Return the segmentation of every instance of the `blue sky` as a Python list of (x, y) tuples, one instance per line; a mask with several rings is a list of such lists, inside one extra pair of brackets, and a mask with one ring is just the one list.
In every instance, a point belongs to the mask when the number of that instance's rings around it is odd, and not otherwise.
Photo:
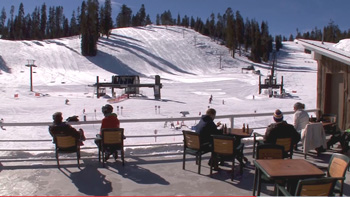
[[(217, 14), (218, 13), (223, 14), (228, 7), (231, 7), (234, 12), (239, 10), (243, 18), (255, 19), (260, 22), (263, 20), (268, 22), (271, 35), (282, 34), (288, 38), (290, 34), (296, 35), (296, 28), (301, 32), (309, 31), (316, 27), (320, 29), (328, 24), (332, 20), (343, 30), (350, 30), (350, 0), (112, 0), (113, 19), (115, 22), (115, 16), (119, 13), (121, 5), (125, 4), (132, 9), (134, 15), (144, 3), (146, 9), (146, 13), (150, 15), (152, 22), (155, 22), (156, 14), (160, 14), (169, 9), (175, 19), (179, 13), (182, 18), (184, 15), (203, 18), (204, 23), (211, 13)], [(60, 5), (64, 7), (66, 17), (70, 17), (73, 11), (79, 6), (83, 0), (0, 0), (0, 9), (4, 7), (8, 13), (11, 5), (15, 5), (15, 13), (17, 14), (17, 10), (21, 2), (23, 2), (26, 14), (32, 12), (35, 6), (40, 6), (45, 2), (47, 6), (56, 6)], [(99, 0), (102, 4), (105, 0)]]

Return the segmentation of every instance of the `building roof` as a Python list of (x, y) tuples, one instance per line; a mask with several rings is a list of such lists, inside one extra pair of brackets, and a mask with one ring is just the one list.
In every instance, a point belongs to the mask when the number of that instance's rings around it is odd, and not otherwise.
[(348, 50), (349, 47), (344, 47), (344, 43), (348, 44), (350, 40), (348, 39), (342, 41), (347, 41), (345, 42), (340, 41), (337, 45), (336, 43), (325, 42), (310, 40), (301, 39), (297, 39), (296, 41), (303, 45), (306, 49), (313, 51), (316, 53), (323, 55), (336, 60), (345, 64), (350, 65), (350, 53)]

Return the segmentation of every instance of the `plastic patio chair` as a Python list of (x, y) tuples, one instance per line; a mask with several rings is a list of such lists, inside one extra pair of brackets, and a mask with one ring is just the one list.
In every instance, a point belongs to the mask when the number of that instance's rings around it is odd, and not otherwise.
[(210, 144), (208, 143), (201, 143), (200, 137), (199, 133), (193, 132), (194, 131), (182, 130), (184, 139), (183, 142), (184, 142), (183, 161), (183, 168), (185, 171), (185, 166), (186, 154), (188, 154), (192, 155), (196, 157), (196, 163), (198, 166), (198, 174), (200, 174), (201, 170), (201, 165), (202, 155), (207, 153), (211, 151)]
[(211, 159), (210, 171), (210, 175), (212, 175), (212, 171), (214, 167), (214, 157), (219, 158), (221, 159), (219, 160), (225, 160), (232, 161), (231, 176), (231, 181), (233, 181), (234, 175), (235, 159), (237, 158), (240, 162), (240, 172), (242, 175), (243, 171), (243, 161), (242, 163), (243, 156), (243, 152), (244, 144), (242, 143), (236, 147), (235, 146), (235, 137), (222, 135), (213, 135), (213, 147)]
[(98, 154), (99, 163), (101, 160), (101, 153), (102, 155), (102, 161), (103, 167), (105, 166), (106, 158), (105, 159), (105, 154), (108, 150), (109, 153), (116, 153), (119, 149), (121, 152), (121, 157), (123, 167), (124, 165), (124, 138), (125, 140), (124, 133), (124, 128), (110, 128), (106, 129), (102, 129), (101, 132), (101, 137), (100, 141), (101, 143), (99, 147)]
[[(280, 145), (272, 144), (261, 144), (257, 146), (256, 153), (256, 159), (283, 159), (284, 149), (284, 147)], [(261, 178), (258, 184), (259, 185), (256, 185), (257, 181), (257, 171), (255, 171), (254, 183), (253, 188), (253, 196), (255, 196), (256, 189), (257, 191), (257, 195), (260, 196), (261, 187), (261, 183), (274, 183), (274, 181), (270, 179), (262, 173)], [(276, 192), (276, 187), (275, 190)]]
[[(345, 179), (343, 178), (324, 177), (322, 178), (315, 178), (309, 179), (299, 180), (294, 196), (330, 196), (332, 195), (334, 187), (336, 181), (340, 179)], [(289, 192), (282, 186), (278, 185), (277, 190), (277, 196), (280, 196), (281, 192), (284, 196), (293, 196), (290, 192)]]
[(79, 163), (80, 157), (80, 144), (79, 140), (71, 136), (63, 134), (58, 134), (54, 135), (55, 150), (55, 154), (57, 162), (58, 168), (60, 168), (59, 157), (59, 153), (76, 153), (77, 157), (78, 168), (80, 168), (80, 161)]

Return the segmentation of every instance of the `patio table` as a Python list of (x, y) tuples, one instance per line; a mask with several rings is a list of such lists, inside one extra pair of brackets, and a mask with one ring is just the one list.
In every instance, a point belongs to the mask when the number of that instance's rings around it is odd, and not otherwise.
[(253, 196), (255, 196), (256, 188), (258, 188), (257, 195), (260, 196), (260, 191), (261, 173), (265, 174), (269, 179), (275, 180), (286, 180), (289, 187), (290, 192), (294, 192), (296, 183), (300, 179), (321, 177), (325, 175), (325, 173), (314, 165), (303, 159), (274, 159), (266, 160), (254, 160), (254, 164), (256, 169), (254, 180), (253, 189)]

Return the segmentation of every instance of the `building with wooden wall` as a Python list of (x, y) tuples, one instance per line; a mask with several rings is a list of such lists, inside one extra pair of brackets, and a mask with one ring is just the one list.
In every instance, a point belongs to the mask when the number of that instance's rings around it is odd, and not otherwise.
[(317, 92), (316, 105), (320, 112), (319, 116), (322, 114), (333, 114), (337, 115), (337, 122), (340, 129), (346, 129), (350, 128), (350, 93), (349, 89), (350, 85), (350, 52), (343, 48), (345, 47), (340, 47), (340, 44), (349, 43), (350, 45), (350, 40), (344, 40), (337, 44), (318, 41), (306, 40), (299, 39), (295, 41), (304, 46), (306, 51), (311, 51), (315, 60), (318, 62), (317, 75)]

